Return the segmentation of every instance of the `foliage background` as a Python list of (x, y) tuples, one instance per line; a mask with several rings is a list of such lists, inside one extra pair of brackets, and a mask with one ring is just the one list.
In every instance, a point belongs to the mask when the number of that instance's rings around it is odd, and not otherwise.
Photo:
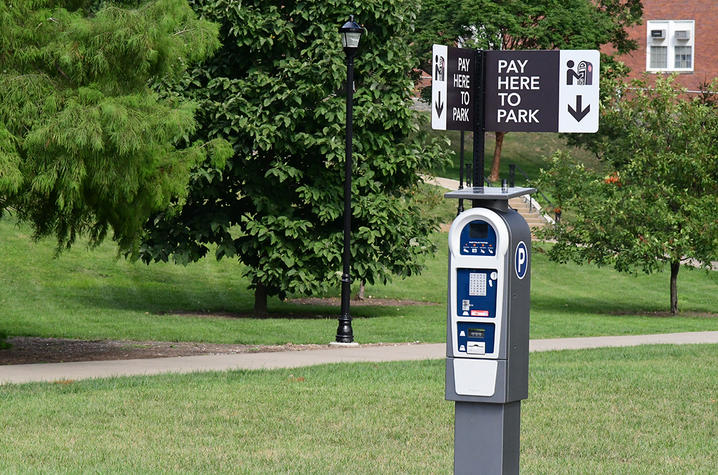
[(436, 222), (411, 203), (421, 179), (417, 172), (444, 158), (436, 142), (426, 140), (419, 127), (420, 116), (409, 108), (412, 83), (408, 75), (412, 62), (409, 48), (416, 2), (383, 0), (349, 3), (342, 1), (309, 2), (216, 0), (190, 3), (202, 17), (219, 22), (223, 48), (180, 82), (160, 85), (168, 97), (185, 97), (200, 103), (197, 140), (227, 139), (234, 147), (234, 156), (223, 169), (207, 161), (193, 173), (188, 199), (149, 221), (143, 253), (144, 260), (190, 262), (207, 255), (214, 243), (216, 257), (236, 257), (245, 264), (261, 311), (268, 295), (320, 293), (338, 283), (342, 244), (345, 92), (346, 66), (337, 28), (353, 13), (366, 28), (355, 62), (352, 254), (352, 277), (372, 283), (388, 279), (392, 274), (407, 275), (420, 271), (423, 256), (435, 249), (428, 236)]
[[(599, 133), (582, 135), (573, 140), (597, 155), (606, 164), (607, 174), (599, 174), (582, 166), (563, 154), (556, 155), (550, 168), (542, 174), (540, 185), (556, 199), (564, 217), (557, 226), (545, 228), (544, 237), (556, 239), (558, 243), (549, 249), (550, 258), (562, 262), (569, 260), (614, 266), (619, 271), (641, 270), (647, 273), (663, 270), (665, 262), (671, 264), (671, 312), (678, 312), (676, 282), (680, 265), (692, 259), (706, 266), (718, 259), (718, 117), (715, 104), (699, 96), (689, 96), (675, 81), (675, 76), (654, 79), (646, 77), (627, 83), (606, 79), (601, 89), (614, 92), (603, 97)], [(711, 87), (718, 87), (718, 80)]]
[(177, 98), (161, 98), (146, 85), (153, 78), (181, 76), (188, 64), (206, 57), (219, 46), (216, 25), (199, 19), (184, 0), (121, 1), (111, 2), (79, 1), (22, 0), (0, 3), (0, 181), (0, 212), (9, 208), (34, 225), (36, 237), (55, 234), (59, 247), (71, 245), (78, 234), (87, 231), (94, 245), (103, 239), (111, 226), (119, 246), (133, 254), (137, 248), (137, 236), (149, 214), (167, 206), (171, 198), (184, 196), (190, 168), (210, 154), (219, 164), (229, 153), (222, 141), (185, 147), (178, 143), (195, 129), (195, 105)]

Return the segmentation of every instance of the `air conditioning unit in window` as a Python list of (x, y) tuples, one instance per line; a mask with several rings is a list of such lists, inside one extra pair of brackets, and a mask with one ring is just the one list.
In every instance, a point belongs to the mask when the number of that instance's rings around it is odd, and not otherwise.
[(662, 29), (653, 29), (655, 30), (651, 30), (651, 36), (652, 40), (658, 40), (656, 41), (664, 40), (666, 35), (666, 31)]
[(689, 40), (690, 38), (690, 31), (686, 30), (678, 30), (675, 32), (675, 36), (676, 40)]

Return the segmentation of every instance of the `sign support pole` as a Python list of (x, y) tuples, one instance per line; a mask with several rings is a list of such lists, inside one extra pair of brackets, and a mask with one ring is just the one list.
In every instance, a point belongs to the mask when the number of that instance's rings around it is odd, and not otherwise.
[[(460, 162), (459, 171), (460, 175), (459, 184), (459, 189), (464, 189), (464, 147), (465, 131), (461, 129), (460, 134)], [(457, 215), (464, 211), (463, 199), (458, 199), (458, 206)]]
[[(485, 51), (481, 50), (477, 50), (475, 63), (474, 100), (474, 107), (473, 154), (473, 175), (472, 179), (474, 191), (479, 192), (483, 192), (484, 184), (484, 159), (485, 137), (485, 100), (484, 96), (485, 84)], [(480, 206), (478, 200), (472, 200), (472, 207)]]

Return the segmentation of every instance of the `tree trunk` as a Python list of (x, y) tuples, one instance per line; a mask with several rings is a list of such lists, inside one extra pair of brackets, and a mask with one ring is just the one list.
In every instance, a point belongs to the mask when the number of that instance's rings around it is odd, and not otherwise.
[(365, 280), (361, 280), (359, 290), (356, 299), (361, 301), (365, 299), (365, 286), (366, 282)]
[(670, 291), (670, 310), (673, 315), (677, 314), (678, 310), (677, 282), (677, 276), (679, 271), (680, 265), (680, 261), (671, 262)]
[(259, 283), (256, 286), (254, 295), (255, 299), (254, 306), (254, 314), (259, 315), (265, 315), (268, 313), (267, 306), (267, 292), (266, 288), (263, 284)]
[(491, 172), (489, 179), (492, 183), (498, 181), (499, 177), (500, 161), (503, 143), (504, 137), (506, 132), (495, 131), (495, 147)]

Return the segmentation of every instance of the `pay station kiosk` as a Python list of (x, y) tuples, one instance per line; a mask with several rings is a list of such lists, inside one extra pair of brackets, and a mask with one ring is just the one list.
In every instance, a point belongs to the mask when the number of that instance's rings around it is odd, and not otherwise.
[(474, 207), (460, 213), (453, 222), (449, 232), (449, 259), (446, 382), (446, 400), (455, 401), (455, 445), (454, 472), (458, 474), (502, 474), (519, 473), (520, 400), (528, 398), (530, 255), (531, 234), (528, 225), (519, 213), (509, 207), (508, 199), (534, 192), (534, 188), (498, 188), (484, 187), (463, 189), (447, 193), (446, 198), (471, 199)]

